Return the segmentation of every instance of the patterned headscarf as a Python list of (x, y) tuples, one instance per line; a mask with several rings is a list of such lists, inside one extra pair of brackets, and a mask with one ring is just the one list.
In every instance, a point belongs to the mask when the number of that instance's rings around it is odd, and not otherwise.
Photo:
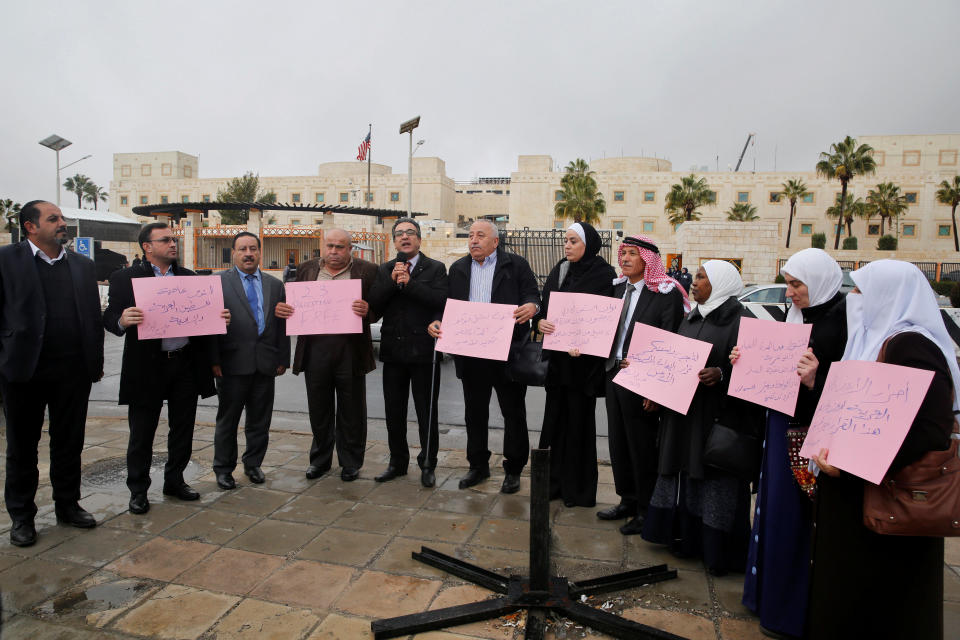
[(626, 277), (622, 273), (622, 263), (625, 246), (629, 245), (637, 248), (641, 257), (645, 264), (645, 270), (643, 278), (645, 287), (653, 293), (668, 293), (675, 287), (679, 290), (683, 299), (684, 312), (689, 312), (691, 307), (686, 291), (677, 281), (666, 274), (662, 260), (659, 254), (659, 249), (651, 239), (641, 235), (626, 236), (618, 249), (618, 263), (621, 268), (621, 276), (614, 281), (615, 285), (626, 281)]

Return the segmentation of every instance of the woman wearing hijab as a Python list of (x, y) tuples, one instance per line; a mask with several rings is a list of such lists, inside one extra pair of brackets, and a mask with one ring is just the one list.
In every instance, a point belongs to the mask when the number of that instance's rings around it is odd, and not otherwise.
[(706, 466), (703, 461), (704, 444), (715, 421), (738, 430), (760, 432), (758, 407), (727, 396), (731, 365), (728, 356), (736, 343), (743, 307), (736, 297), (743, 287), (739, 272), (730, 262), (709, 259), (695, 273), (690, 293), (698, 304), (680, 324), (677, 334), (712, 344), (705, 366), (699, 373), (700, 382), (686, 415), (667, 410), (662, 423), (658, 478), (643, 527), (642, 537), (651, 542), (669, 545), (672, 552), (683, 557), (702, 556), (705, 567), (714, 575), (722, 575), (731, 570), (742, 571), (745, 566), (749, 531), (749, 488), (747, 482), (725, 472)]
[[(814, 517), (810, 606), (807, 633), (810, 638), (908, 638), (915, 640), (943, 638), (943, 573), (944, 551), (943, 538), (881, 535), (863, 526), (864, 480), (831, 466), (828, 449), (813, 458), (819, 469)], [(910, 263), (880, 259), (850, 274), (857, 287), (846, 297), (848, 336), (842, 360), (877, 361), (931, 371), (935, 374), (916, 416), (887, 473), (891, 476), (931, 451), (945, 451), (949, 446), (960, 379), (953, 343), (946, 331), (933, 291), (921, 271)]]
[[(546, 388), (546, 402), (539, 448), (551, 448), (550, 489), (551, 498), (562, 498), (566, 506), (594, 507), (598, 480), (595, 412), (596, 398), (603, 396), (603, 358), (581, 354), (575, 349), (567, 353), (550, 351)], [(544, 286), (541, 311), (535, 318), (539, 331), (548, 335), (555, 330), (554, 324), (546, 320), (551, 292), (580, 293), (609, 296), (613, 293), (614, 269), (598, 254), (601, 248), (601, 240), (597, 231), (587, 223), (575, 223), (565, 232), (564, 257), (551, 271)]]
[[(821, 249), (809, 248), (794, 254), (780, 270), (787, 284), (787, 296), (793, 301), (785, 322), (812, 324), (808, 351), (799, 362), (797, 369), (801, 382), (797, 403), (792, 417), (773, 410), (768, 411), (763, 457), (744, 586), (743, 603), (760, 617), (761, 628), (771, 637), (803, 637), (807, 606), (812, 512), (813, 502), (795, 478), (788, 449), (787, 430), (805, 430), (811, 423), (831, 363), (842, 358), (847, 336), (844, 296), (839, 290), (842, 283), (842, 272), (837, 262)], [(804, 466), (796, 471), (804, 483), (812, 490), (813, 475)], [(735, 348), (730, 361), (735, 361), (738, 353)]]

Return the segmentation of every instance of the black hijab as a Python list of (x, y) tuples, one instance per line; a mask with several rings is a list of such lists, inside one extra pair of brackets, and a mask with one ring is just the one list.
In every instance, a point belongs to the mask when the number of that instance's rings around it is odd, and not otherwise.
[(579, 223), (583, 231), (585, 248), (583, 256), (577, 262), (571, 262), (564, 258), (558, 266), (562, 266), (564, 262), (568, 264), (563, 282), (559, 283), (558, 290), (567, 292), (590, 293), (597, 293), (605, 290), (611, 286), (612, 279), (609, 274), (614, 270), (598, 255), (602, 247), (602, 242), (599, 234), (594, 227), (586, 223)]

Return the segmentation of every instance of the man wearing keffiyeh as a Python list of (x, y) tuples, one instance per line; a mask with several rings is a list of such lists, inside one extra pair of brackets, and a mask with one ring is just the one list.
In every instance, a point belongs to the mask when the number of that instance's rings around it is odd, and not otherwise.
[(621, 274), (614, 282), (614, 295), (624, 300), (624, 308), (611, 351), (606, 363), (606, 403), (610, 452), (616, 492), (620, 497), (620, 504), (597, 512), (599, 519), (609, 520), (632, 519), (619, 529), (625, 535), (640, 533), (644, 517), (657, 477), (658, 451), (659, 407), (654, 403), (612, 382), (619, 369), (628, 366), (626, 358), (635, 324), (639, 322), (675, 333), (684, 314), (690, 307), (685, 290), (677, 281), (667, 275), (656, 244), (644, 235), (627, 236), (619, 248), (618, 257)]

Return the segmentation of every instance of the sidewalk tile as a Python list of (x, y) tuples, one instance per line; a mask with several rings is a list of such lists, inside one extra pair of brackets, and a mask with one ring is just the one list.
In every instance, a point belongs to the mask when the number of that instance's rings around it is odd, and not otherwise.
[(3, 611), (18, 612), (77, 582), (92, 571), (90, 567), (59, 561), (52, 561), (39, 558), (31, 558), (0, 573), (0, 601)]
[(480, 517), (461, 514), (441, 512), (421, 511), (403, 527), (398, 535), (435, 541), (442, 541), (454, 543), (464, 543), (473, 533), (480, 521)]
[(744, 583), (744, 575), (741, 573), (732, 573), (725, 576), (713, 578), (713, 590), (722, 607), (728, 612), (734, 615), (741, 616), (753, 616), (753, 614), (747, 607), (742, 604), (742, 599)]
[(760, 630), (759, 620), (720, 619), (720, 638), (723, 640), (765, 640), (766, 637)]
[(139, 515), (125, 512), (104, 523), (105, 526), (118, 528), (148, 534), (159, 534), (174, 525), (199, 512), (199, 507), (182, 506), (186, 503), (157, 502), (150, 496), (151, 505), (148, 513)]
[[(385, 483), (380, 483), (364, 498), (364, 502), (391, 506), (419, 508), (431, 497), (434, 489), (422, 487), (419, 480), (420, 475), (418, 467), (412, 466), (408, 475)], [(415, 482), (409, 481), (415, 478)]]
[(650, 605), (676, 609), (681, 609), (708, 612), (712, 610), (712, 601), (707, 580), (706, 573), (701, 569), (700, 571), (678, 570), (678, 578), (620, 592), (625, 597), (633, 598), (645, 607)]
[(710, 619), (695, 615), (673, 611), (653, 610), (638, 607), (623, 611), (623, 617), (652, 627), (678, 635), (690, 640), (716, 640), (716, 635), (714, 624)]
[(329, 500), (307, 495), (299, 495), (278, 509), (271, 515), (271, 519), (285, 520), (308, 523), (315, 525), (324, 525), (329, 524), (338, 518), (348, 509), (354, 506), (356, 502), (343, 500)]
[(89, 576), (78, 584), (60, 593), (37, 607), (33, 612), (42, 618), (51, 621), (74, 622), (99, 627), (104, 627), (117, 617), (157, 591), (162, 585), (150, 580), (135, 578), (121, 578), (109, 572), (103, 571)]
[(412, 558), (412, 553), (421, 551), (424, 546), (454, 557), (461, 557), (459, 553), (459, 547), (451, 544), (426, 540), (396, 537), (390, 543), (371, 567), (380, 571), (429, 578), (446, 578), (449, 574)]
[(211, 509), (206, 509), (184, 520), (167, 530), (163, 535), (173, 538), (184, 539), (218, 545), (222, 545), (234, 538), (260, 520), (258, 517), (249, 515)]
[(253, 599), (245, 599), (210, 630), (209, 635), (217, 640), (291, 640), (300, 638), (318, 623), (318, 617), (309, 611)]
[[(263, 486), (271, 490), (293, 493), (300, 493), (310, 486), (311, 481), (307, 479), (302, 471), (298, 472), (291, 469), (275, 468), (267, 472), (265, 470), (265, 482)], [(249, 483), (249, 480), (241, 468), (238, 468), (234, 476), (238, 482)]]
[(217, 509), (258, 516), (268, 515), (290, 500), (291, 494), (286, 492), (274, 491), (258, 486), (254, 487), (250, 486), (228, 491), (215, 503), (214, 508)]
[(63, 560), (93, 567), (100, 567), (133, 549), (150, 538), (145, 535), (107, 527), (97, 527), (83, 532), (43, 553), (41, 557), (52, 561)]
[(453, 482), (453, 489), (438, 489), (433, 493), (424, 506), (425, 509), (477, 515), (484, 515), (489, 511), (498, 494), (489, 494), (457, 489), (457, 482), (454, 478), (450, 480), (445, 486)]
[(268, 577), (283, 564), (284, 560), (277, 556), (255, 553), (233, 549), (222, 548), (211, 555), (179, 576), (177, 582), (209, 590), (244, 595)]
[(499, 494), (496, 498), (492, 507), (487, 515), (494, 517), (524, 520), (529, 520), (530, 516), (530, 502), (529, 497), (514, 495)]
[(296, 560), (278, 570), (250, 594), (253, 596), (284, 604), (305, 606), (313, 609), (328, 610), (350, 581), (355, 569), (347, 567), (308, 561)]
[(3, 626), (4, 635), (9, 638), (21, 638), (51, 640), (102, 640), (104, 632), (97, 630), (89, 630), (57, 625), (24, 616), (19, 616)]
[(484, 518), (481, 522), (471, 540), (471, 544), (493, 547), (500, 547), (512, 550), (525, 551), (529, 550), (529, 522), (518, 520), (491, 518)]
[(554, 547), (554, 553), (567, 556), (589, 558), (611, 562), (620, 562), (623, 554), (623, 536), (617, 531), (601, 531), (583, 527), (558, 525), (553, 527)]
[(277, 555), (285, 555), (299, 549), (316, 536), (319, 530), (317, 526), (267, 519), (254, 525), (225, 545), (233, 548), (262, 553)]
[(337, 564), (342, 564), (358, 567), (363, 567), (380, 551), (389, 540), (389, 536), (335, 528), (331, 527), (321, 532), (297, 554), (298, 559), (312, 560)]
[(238, 597), (214, 593), (180, 585), (168, 585), (139, 605), (116, 623), (115, 628), (124, 632), (161, 638), (196, 638), (209, 628), (232, 607), (239, 601)]
[[(464, 585), (447, 588), (439, 593), (430, 606), (430, 610), (434, 610), (459, 605), (467, 604), (490, 599), (494, 597), (501, 597), (486, 589), (472, 585)], [(503, 625), (500, 617), (448, 628), (452, 632), (494, 640), (511, 640), (514, 636), (516, 629), (515, 627)]]
[(105, 568), (121, 575), (143, 577), (168, 582), (205, 558), (216, 550), (215, 546), (198, 542), (166, 539), (161, 537), (156, 537), (110, 564)]
[(337, 526), (344, 528), (384, 534), (393, 534), (406, 524), (416, 512), (412, 509), (360, 503), (346, 511), (333, 523)]
[(322, 622), (313, 633), (309, 636), (308, 640), (372, 640), (371, 621), (366, 619), (350, 617), (330, 613)]
[(376, 618), (400, 616), (420, 612), (425, 610), (441, 586), (441, 581), (405, 576), (397, 576), (374, 571), (366, 571), (346, 589), (336, 603), (337, 609), (360, 615)]
[(18, 547), (11, 544), (8, 535), (0, 536), (0, 554), (27, 557), (37, 556), (54, 547), (81, 534), (83, 530), (74, 527), (51, 524), (46, 526), (37, 521), (36, 525), (38, 536), (37, 541), (34, 545), (27, 547)]
[(343, 500), (353, 502), (361, 501), (376, 486), (372, 478), (363, 477), (351, 482), (343, 482), (340, 478), (340, 469), (336, 467), (329, 471), (321, 478), (311, 481), (312, 485), (303, 494), (311, 496), (325, 498), (329, 500)]

